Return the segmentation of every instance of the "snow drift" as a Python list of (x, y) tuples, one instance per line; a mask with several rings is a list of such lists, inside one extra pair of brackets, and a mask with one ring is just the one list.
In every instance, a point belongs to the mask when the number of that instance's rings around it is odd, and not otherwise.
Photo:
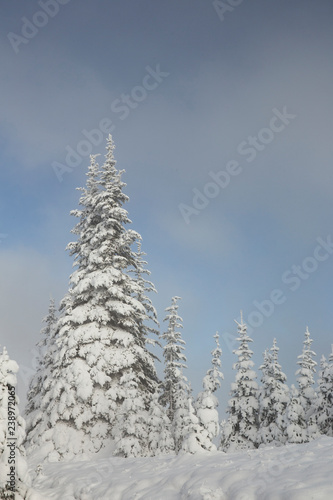
[[(331, 500), (333, 496), (333, 438), (324, 436), (309, 443), (296, 445), (291, 444), (280, 447), (269, 447), (232, 453), (214, 452), (192, 455), (186, 454), (148, 458), (100, 458), (93, 461), (44, 464), (42, 472), (34, 479), (34, 487), (37, 492), (29, 496), (29, 500), (181, 500), (189, 499), (194, 500)], [(30, 464), (32, 476), (36, 476), (35, 469), (37, 464)]]

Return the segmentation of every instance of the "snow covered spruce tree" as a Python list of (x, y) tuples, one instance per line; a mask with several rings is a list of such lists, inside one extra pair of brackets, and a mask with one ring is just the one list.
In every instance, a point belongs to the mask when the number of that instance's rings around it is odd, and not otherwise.
[(290, 399), (286, 411), (286, 427), (287, 443), (303, 443), (308, 442), (307, 424), (303, 405), (301, 403), (299, 392), (296, 387), (292, 384), (290, 391)]
[(253, 354), (249, 347), (249, 343), (253, 340), (247, 335), (247, 328), (241, 313), (241, 323), (236, 322), (238, 326), (238, 336), (239, 348), (233, 351), (238, 357), (238, 361), (233, 365), (233, 369), (237, 370), (235, 381), (231, 386), (231, 398), (229, 399), (227, 411), (229, 417), (222, 427), (220, 448), (224, 451), (233, 451), (243, 449), (257, 448), (258, 416), (258, 385), (256, 381), (256, 375), (253, 369), (254, 364), (251, 358)]
[(6, 348), (4, 347), (0, 357), (0, 499), (13, 499), (20, 500), (27, 497), (31, 482), (25, 457), (25, 450), (23, 444), (25, 436), (25, 421), (20, 415), (18, 406), (19, 402), (16, 392), (16, 386), (17, 382), (16, 375), (18, 368), (17, 363), (9, 358)]
[(178, 314), (178, 302), (181, 298), (177, 296), (173, 297), (171, 306), (166, 309), (167, 314), (164, 320), (168, 322), (168, 326), (167, 331), (160, 336), (165, 342), (163, 349), (163, 354), (165, 366), (164, 371), (164, 379), (162, 387), (162, 393), (160, 399), (161, 404), (166, 407), (168, 416), (173, 423), (176, 406), (175, 402), (177, 396), (179, 400), (184, 398), (176, 394), (178, 390), (182, 391), (186, 379), (183, 374), (183, 369), (186, 368), (186, 357), (183, 352), (185, 348), (185, 341), (181, 338), (181, 334), (179, 330), (182, 326), (182, 319)]
[(183, 438), (181, 443), (181, 447), (180, 451), (193, 454), (211, 451), (216, 451), (216, 446), (212, 442), (209, 436), (207, 429), (201, 424), (193, 406), (191, 397), (189, 397), (188, 402), (187, 411), (184, 416), (185, 416), (183, 432)]
[[(182, 448), (185, 439), (192, 433), (191, 443), (190, 447), (193, 453), (198, 451), (203, 446), (206, 450), (210, 445), (209, 440), (202, 436), (205, 432), (204, 428), (200, 427), (198, 420), (194, 413), (191, 391), (188, 381), (183, 372), (186, 367), (186, 357), (183, 352), (185, 349), (185, 342), (181, 337), (181, 332), (176, 330), (182, 327), (182, 319), (178, 314), (178, 301), (180, 297), (174, 296), (170, 307), (166, 308), (167, 315), (164, 321), (168, 321), (168, 327), (166, 332), (162, 334), (162, 338), (166, 343), (163, 348), (163, 354), (165, 362), (164, 379), (160, 401), (162, 405), (166, 408), (167, 415), (171, 423), (171, 428), (175, 452), (178, 453)], [(185, 445), (186, 451), (190, 449)]]
[(263, 444), (273, 443), (277, 445), (285, 443), (287, 439), (286, 432), (286, 410), (289, 400), (289, 390), (286, 384), (286, 376), (282, 371), (280, 364), (278, 362), (278, 349), (275, 338), (270, 352), (265, 350), (264, 357), (264, 364), (259, 368), (263, 371), (261, 380), (262, 384), (259, 390), (259, 418), (258, 445)]
[(322, 356), (319, 373), (318, 380), (317, 396), (314, 405), (314, 411), (310, 418), (310, 425), (314, 422), (317, 426), (320, 433), (328, 436), (333, 437), (333, 345), (332, 347), (332, 353), (329, 358), (329, 362), (327, 362), (326, 357)]
[(184, 440), (188, 434), (192, 429), (192, 424), (189, 412), (189, 401), (192, 397), (191, 393), (191, 389), (187, 379), (183, 374), (182, 369), (176, 371), (177, 379), (174, 386), (173, 403), (173, 410), (171, 423), (172, 427), (172, 434), (174, 441), (175, 452), (178, 453), (182, 446)]
[(140, 302), (139, 298), (144, 296), (143, 284), (130, 271), (134, 269), (141, 269), (131, 245), (142, 239), (138, 233), (124, 227), (131, 222), (123, 205), (129, 198), (123, 193), (124, 183), (121, 179), (122, 171), (117, 171), (113, 154), (114, 146), (111, 136), (108, 137), (106, 159), (101, 169), (92, 156), (86, 187), (80, 189), (82, 193), (80, 200), (81, 210), (75, 210), (71, 213), (80, 220), (72, 231), (78, 239), (67, 247), (75, 257), (76, 269), (70, 278), (70, 287), (60, 306), (60, 315), (56, 329), (56, 350), (53, 355), (53, 363), (44, 384), (44, 392), (40, 400), (40, 411), (43, 417), (33, 429), (34, 441), (28, 440), (28, 451), (44, 447), (40, 455), (53, 461), (70, 459), (80, 455), (97, 452), (114, 438), (113, 428), (117, 423), (126, 396), (123, 383), (132, 372), (135, 376), (135, 390), (138, 398), (143, 398), (146, 404), (157, 390), (158, 384), (153, 355), (148, 351), (145, 323), (150, 315), (146, 301)]
[[(314, 387), (315, 382), (314, 377), (317, 363), (313, 359), (317, 354), (310, 348), (313, 341), (310, 337), (310, 333), (307, 326), (305, 333), (305, 338), (303, 344), (303, 349), (302, 353), (298, 358), (297, 364), (301, 366), (296, 373), (299, 392), (299, 400), (304, 410), (305, 418), (306, 422), (309, 424), (307, 432), (309, 440), (318, 437), (319, 433), (318, 429), (314, 421), (311, 417), (314, 411), (316, 397), (316, 393)], [(311, 426), (310, 424), (310, 420), (311, 418)]]
[(41, 331), (42, 338), (37, 345), (38, 354), (37, 361), (36, 372), (30, 382), (27, 397), (27, 404), (25, 409), (26, 419), (26, 425), (27, 433), (35, 427), (37, 421), (34, 421), (34, 417), (40, 415), (39, 406), (39, 402), (40, 398), (43, 393), (43, 385), (44, 381), (47, 376), (48, 367), (52, 364), (52, 353), (54, 346), (55, 329), (57, 320), (55, 303), (54, 299), (50, 299), (48, 314), (43, 320), (45, 326)]
[(124, 457), (142, 457), (148, 455), (148, 427), (147, 423), (148, 415), (145, 406), (143, 392), (139, 390), (138, 384), (136, 379), (136, 375), (132, 369), (124, 373), (119, 382), (119, 392), (121, 393), (122, 403), (117, 413), (113, 430), (113, 434), (115, 441), (115, 448), (114, 455)]
[(193, 406), (193, 399), (190, 386), (185, 376), (182, 373), (176, 385), (174, 415), (172, 423), (172, 433), (175, 445), (175, 453), (183, 452), (193, 454), (216, 449), (209, 438), (208, 432), (200, 423)]
[(203, 380), (203, 390), (199, 393), (195, 404), (196, 412), (199, 422), (206, 430), (211, 441), (219, 435), (220, 429), (218, 410), (218, 399), (214, 394), (221, 385), (221, 381), (224, 377), (221, 371), (221, 359), (222, 351), (219, 342), (219, 335), (217, 331), (214, 336), (216, 344), (216, 348), (212, 352), (212, 367), (207, 372)]
[(174, 452), (174, 440), (172, 436), (171, 423), (164, 407), (159, 403), (159, 394), (155, 393), (153, 397), (148, 415), (148, 456), (153, 456), (170, 453)]

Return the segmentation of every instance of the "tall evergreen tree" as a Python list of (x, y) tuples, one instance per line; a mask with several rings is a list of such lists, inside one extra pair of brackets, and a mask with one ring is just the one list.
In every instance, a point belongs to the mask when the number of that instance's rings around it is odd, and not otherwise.
[(176, 406), (176, 398), (180, 399), (176, 392), (184, 385), (184, 380), (183, 369), (186, 368), (186, 357), (183, 352), (185, 349), (185, 341), (181, 338), (181, 334), (179, 330), (182, 326), (182, 319), (178, 314), (178, 301), (181, 297), (173, 296), (171, 306), (166, 309), (167, 314), (164, 320), (168, 322), (168, 327), (166, 332), (162, 334), (162, 338), (165, 342), (163, 349), (163, 354), (165, 362), (164, 379), (161, 398), (160, 399), (162, 405), (166, 407), (168, 416), (173, 423)]
[(262, 377), (261, 379), (262, 385), (259, 391), (259, 418), (258, 445), (270, 443), (279, 444), (284, 444), (287, 438), (286, 433), (286, 410), (289, 400), (289, 390), (286, 384), (286, 376), (282, 371), (280, 364), (278, 362), (278, 348), (276, 344), (276, 339), (274, 339), (271, 353), (265, 350), (264, 357), (264, 363), (260, 368), (262, 371)]
[(224, 377), (221, 371), (221, 359), (222, 351), (219, 342), (219, 335), (217, 331), (214, 336), (216, 344), (216, 348), (212, 352), (212, 367), (207, 372), (203, 380), (203, 390), (198, 395), (195, 406), (197, 415), (199, 422), (206, 430), (211, 441), (219, 435), (220, 429), (218, 410), (218, 399), (214, 394), (221, 385), (221, 381)]
[(237, 370), (235, 381), (231, 386), (231, 397), (228, 404), (227, 412), (229, 416), (222, 429), (221, 445), (220, 446), (223, 451), (255, 448), (257, 444), (258, 418), (258, 385), (256, 381), (256, 375), (253, 369), (254, 364), (252, 360), (253, 351), (250, 350), (249, 345), (252, 340), (247, 333), (247, 327), (244, 322), (241, 313), (241, 323), (236, 322), (238, 326), (238, 336), (239, 348), (233, 351), (238, 357), (238, 361), (233, 365), (233, 369)]
[(31, 481), (28, 470), (23, 443), (25, 436), (25, 420), (20, 416), (19, 409), (19, 400), (16, 394), (16, 386), (17, 382), (16, 375), (18, 368), (17, 363), (9, 358), (5, 346), (0, 354), (0, 498), (22, 500), (27, 497), (30, 487)]
[(125, 227), (131, 222), (123, 205), (129, 200), (123, 191), (125, 185), (121, 178), (123, 172), (116, 169), (113, 152), (114, 146), (111, 136), (109, 136), (105, 161), (101, 169), (92, 156), (86, 187), (80, 189), (82, 193), (80, 200), (81, 209), (71, 212), (79, 220), (73, 231), (78, 240), (68, 245), (71, 255), (75, 256), (76, 269), (70, 278), (70, 287), (60, 306), (61, 315), (57, 323), (56, 334), (57, 349), (54, 353), (53, 364), (44, 385), (44, 391), (40, 403), (43, 420), (34, 428), (34, 443), (28, 438), (28, 446), (31, 451), (44, 445), (45, 455), (49, 460), (69, 459), (85, 453), (96, 453), (113, 437), (112, 429), (121, 410), (124, 396), (120, 381), (132, 371), (135, 375), (138, 393), (146, 402), (156, 392), (158, 384), (153, 355), (148, 351), (145, 325), (150, 313), (145, 302), (140, 302), (139, 297), (145, 295), (137, 280), (131, 275), (130, 270), (139, 267), (132, 245), (141, 239), (138, 233)]

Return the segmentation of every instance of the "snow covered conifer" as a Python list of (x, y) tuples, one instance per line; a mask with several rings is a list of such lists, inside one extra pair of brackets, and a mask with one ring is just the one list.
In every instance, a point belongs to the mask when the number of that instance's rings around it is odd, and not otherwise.
[(299, 397), (300, 403), (304, 409), (305, 417), (306, 422), (310, 424), (311, 419), (311, 425), (308, 425), (308, 438), (312, 439), (319, 436), (319, 432), (314, 420), (311, 417), (315, 409), (316, 393), (314, 387), (315, 382), (314, 379), (314, 375), (316, 371), (317, 362), (313, 359), (316, 354), (311, 348), (311, 345), (313, 341), (310, 337), (310, 333), (307, 326), (305, 333), (305, 338), (303, 344), (303, 352), (298, 358), (298, 363), (300, 366), (296, 373), (299, 390)]
[(216, 450), (216, 446), (212, 443), (209, 435), (207, 430), (199, 421), (199, 419), (195, 413), (191, 398), (188, 398), (188, 404), (187, 425), (186, 432), (184, 429), (184, 434), (185, 436), (181, 444), (181, 451), (193, 454)]
[(218, 407), (218, 400), (214, 393), (220, 386), (223, 379), (223, 374), (220, 369), (221, 367), (221, 359), (222, 351), (219, 344), (219, 336), (217, 332), (214, 336), (216, 344), (216, 348), (212, 352), (212, 367), (208, 370), (206, 375), (203, 380), (203, 388), (204, 390), (199, 393), (195, 404), (196, 414), (200, 423), (206, 430), (211, 441), (219, 435), (220, 430), (219, 417), (217, 409)]
[(305, 334), (305, 339), (303, 343), (303, 350), (302, 354), (298, 358), (298, 362), (297, 362), (300, 366), (296, 373), (300, 396), (300, 400), (303, 405), (306, 414), (308, 412), (315, 397), (314, 382), (314, 375), (316, 371), (315, 367), (317, 364), (313, 358), (316, 355), (314, 351), (311, 350), (311, 345), (313, 341), (310, 337), (310, 333), (307, 326)]
[(149, 407), (148, 420), (148, 442), (149, 456), (155, 456), (163, 454), (172, 453), (174, 450), (174, 442), (171, 430), (171, 423), (166, 412), (166, 409), (159, 403), (159, 394), (156, 392), (153, 396)]
[(249, 347), (249, 343), (253, 340), (247, 335), (247, 327), (241, 315), (241, 323), (236, 322), (238, 326), (238, 337), (239, 347), (234, 352), (238, 357), (238, 361), (233, 365), (233, 369), (237, 370), (235, 381), (231, 386), (231, 397), (228, 404), (227, 412), (229, 416), (222, 429), (220, 446), (223, 451), (255, 448), (257, 444), (258, 418), (258, 386), (256, 380), (256, 375), (253, 369), (254, 364), (251, 358), (253, 354)]
[(286, 427), (287, 443), (304, 443), (308, 441), (307, 425), (305, 415), (304, 408), (301, 402), (298, 390), (293, 384), (290, 390), (290, 400), (286, 412)]
[(272, 357), (268, 350), (266, 349), (263, 354), (263, 364), (259, 368), (262, 372), (261, 381), (261, 385), (258, 390), (258, 402), (259, 406), (258, 411), (258, 423), (259, 427), (258, 432), (258, 444), (270, 442), (270, 438), (269, 425), (271, 421), (270, 416), (271, 408), (272, 404), (270, 400), (270, 396), (273, 378)]
[[(11, 499), (22, 500), (27, 495), (31, 482), (25, 457), (25, 450), (23, 446), (23, 442), (25, 437), (25, 421), (20, 415), (18, 406), (19, 402), (16, 392), (16, 374), (18, 370), (18, 364), (9, 358), (6, 348), (3, 348), (0, 358), (0, 499)], [(11, 467), (14, 467), (14, 473), (11, 478)]]
[(164, 377), (162, 392), (160, 399), (161, 404), (166, 407), (168, 416), (172, 423), (176, 407), (176, 398), (181, 399), (177, 392), (182, 386), (184, 382), (183, 369), (186, 368), (186, 357), (183, 352), (185, 348), (185, 341), (181, 338), (181, 334), (178, 328), (182, 328), (182, 319), (178, 314), (178, 306), (177, 302), (181, 298), (176, 296), (172, 298), (172, 303), (170, 307), (166, 308), (167, 315), (163, 321), (168, 321), (168, 326), (167, 331), (160, 336), (166, 343), (163, 349), (163, 354), (165, 362)]
[(276, 339), (274, 339), (271, 353), (265, 350), (264, 357), (264, 363), (260, 368), (262, 371), (262, 385), (259, 391), (259, 419), (258, 444), (265, 444), (269, 443), (284, 444), (287, 438), (286, 433), (286, 410), (289, 400), (289, 390), (286, 384), (286, 375), (282, 372), (280, 364), (278, 362), (278, 348), (276, 344)]
[(113, 435), (115, 442), (115, 448), (114, 455), (124, 457), (140, 457), (147, 456), (148, 452), (148, 427), (147, 423), (148, 417), (142, 392), (139, 389), (135, 374), (132, 369), (122, 376), (119, 382), (119, 391), (123, 391), (122, 395), (123, 401), (117, 415), (115, 424), (113, 428)]
[(78, 239), (67, 246), (71, 255), (75, 256), (76, 269), (71, 276), (69, 290), (62, 301), (56, 331), (56, 349), (53, 354), (53, 361), (44, 384), (45, 392), (40, 402), (40, 410), (44, 418), (34, 428), (34, 442), (28, 439), (29, 452), (40, 449), (45, 458), (55, 461), (74, 458), (78, 455), (95, 454), (113, 438), (112, 429), (116, 422), (124, 400), (124, 392), (119, 382), (134, 372), (138, 395), (146, 402), (156, 391), (158, 384), (153, 355), (147, 349), (144, 325), (148, 318), (147, 303), (141, 303), (139, 298), (144, 292), (130, 271), (136, 268), (136, 256), (131, 246), (141, 238), (138, 233), (125, 227), (131, 222), (123, 205), (129, 200), (123, 191), (125, 185), (121, 178), (122, 172), (116, 169), (113, 153), (114, 145), (111, 136), (109, 136), (105, 161), (101, 169), (92, 156), (86, 187), (81, 189), (80, 208), (71, 213), (79, 220), (73, 231)]
[(27, 434), (29, 429), (35, 426), (36, 422), (34, 422), (33, 413), (39, 413), (39, 404), (40, 398), (43, 393), (43, 383), (47, 374), (48, 367), (52, 361), (51, 351), (54, 346), (55, 329), (57, 320), (55, 302), (53, 298), (50, 299), (48, 314), (43, 320), (45, 326), (41, 331), (42, 338), (37, 345), (38, 352), (37, 361), (36, 372), (32, 378), (29, 385), (29, 390), (27, 396), (27, 404), (25, 409), (25, 413), (27, 417)]
[(324, 356), (322, 356), (318, 380), (317, 397), (314, 404), (314, 411), (310, 418), (310, 424), (315, 423), (320, 433), (328, 436), (333, 437), (333, 355), (331, 354), (328, 363)]
[(181, 369), (176, 368), (175, 372), (176, 378), (176, 383), (174, 387), (173, 416), (172, 421), (172, 433), (174, 441), (176, 454), (180, 451), (183, 442), (192, 428), (192, 423), (189, 412), (189, 400), (191, 397), (191, 390), (186, 377), (183, 374)]

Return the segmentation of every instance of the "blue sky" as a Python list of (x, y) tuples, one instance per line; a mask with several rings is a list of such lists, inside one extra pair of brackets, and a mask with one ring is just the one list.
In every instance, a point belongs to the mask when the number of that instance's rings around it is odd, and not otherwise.
[[(101, 131), (87, 144), (86, 134), (112, 121), (118, 167), (127, 171), (124, 176), (130, 201), (127, 207), (134, 229), (140, 232), (158, 295), (154, 299), (161, 324), (172, 295), (181, 295), (180, 313), (184, 320), (184, 338), (187, 342), (188, 374), (196, 393), (209, 364), (215, 330), (220, 331), (225, 379), (219, 398), (224, 410), (233, 376), (235, 321), (242, 308), (245, 320), (261, 323), (251, 330), (256, 367), (261, 363), (261, 354), (276, 336), (280, 350), (280, 360), (291, 384), (295, 381), (296, 360), (301, 351), (305, 328), (308, 324), (318, 356), (329, 355), (333, 339), (331, 326), (333, 255), (322, 248), (319, 261), (314, 255), (320, 237), (326, 242), (332, 234), (332, 137), (332, 27), (333, 4), (328, 0), (316, 5), (310, 0), (242, 2), (219, 16), (212, 2), (196, 0), (178, 2), (65, 0), (50, 4), (18, 0), (1, 6), (1, 101), (2, 117), (0, 129), (0, 269), (1, 275), (0, 342), (21, 365), (20, 391), (23, 398), (27, 379), (34, 367), (34, 349), (51, 294), (59, 301), (67, 290), (72, 261), (64, 250), (74, 223), (68, 212), (77, 206), (79, 194), (75, 188), (84, 184), (89, 158), (81, 152), (88, 147), (94, 153), (104, 153), (106, 133)], [(227, 172), (231, 162), (238, 167), (225, 187), (212, 186), (212, 173)], [(257, 304), (272, 297), (280, 303), (266, 306), (267, 316), (260, 321)], [(61, 183), (54, 170), (55, 161), (66, 166)], [(68, 151), (75, 150), (77, 167), (65, 162)], [(193, 200), (197, 193), (215, 193), (215, 198), (197, 200)], [(295, 264), (301, 266), (299, 284), (295, 280)], [(191, 209), (186, 222), (179, 207)], [(293, 117), (272, 121), (277, 114)]]

